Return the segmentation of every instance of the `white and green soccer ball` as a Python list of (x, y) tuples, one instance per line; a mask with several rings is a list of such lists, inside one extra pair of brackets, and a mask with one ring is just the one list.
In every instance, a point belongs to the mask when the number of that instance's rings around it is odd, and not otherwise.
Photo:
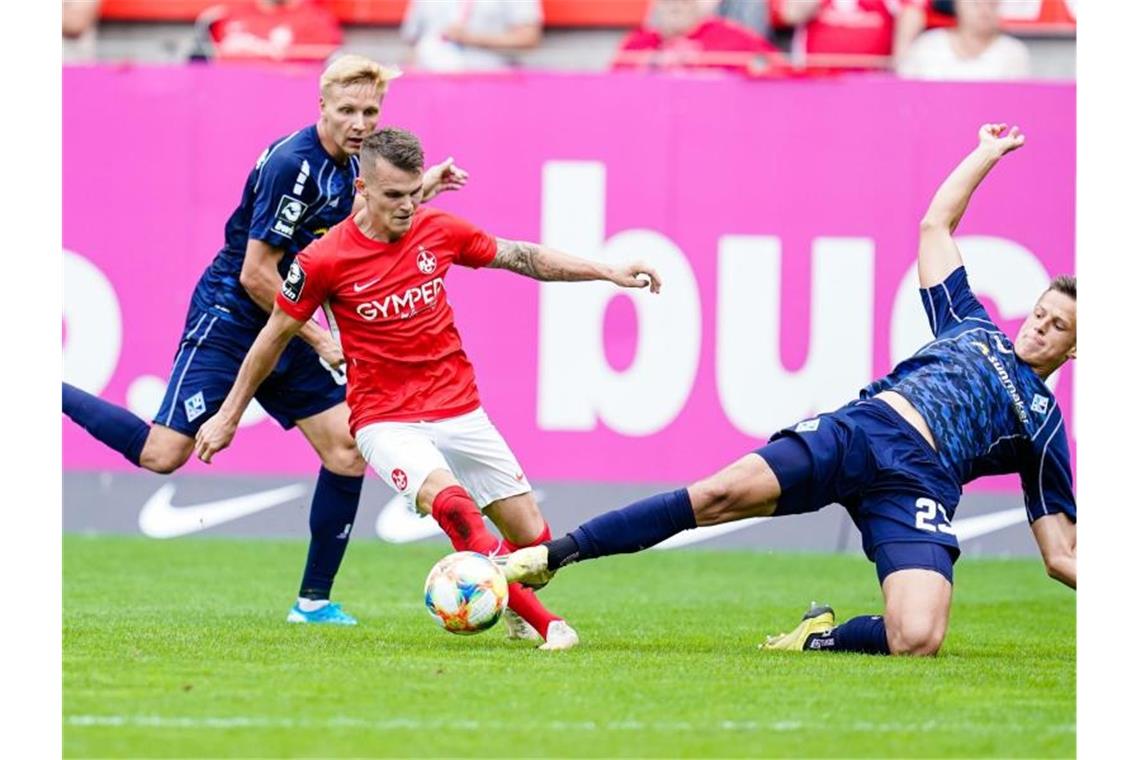
[(501, 616), (508, 600), (508, 585), (502, 572), (487, 556), (468, 551), (449, 554), (434, 565), (429, 573), (425, 585), (425, 604), (430, 614), (441, 627), (452, 633), (467, 635), (479, 633), (493, 626)]

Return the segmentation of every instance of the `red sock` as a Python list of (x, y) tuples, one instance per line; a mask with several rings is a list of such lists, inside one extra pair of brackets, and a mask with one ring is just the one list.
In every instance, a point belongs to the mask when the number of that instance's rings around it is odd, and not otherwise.
[(535, 546), (551, 539), (552, 535), (549, 525), (544, 520), (543, 530), (537, 537), (530, 542), (525, 544), (515, 544), (504, 538), (502, 541), (504, 549), (508, 552), (514, 552), (521, 548)]
[[(460, 486), (453, 486), (442, 490), (432, 503), (432, 514), (451, 541), (454, 548), (461, 551), (474, 551), (484, 554), (492, 554), (504, 547), (507, 543), (494, 537), (485, 527), (482, 514), (465, 490)], [(509, 584), (509, 607), (536, 629), (545, 639), (550, 623), (561, 619), (551, 613), (541, 604), (532, 590), (517, 583)], [(549, 528), (543, 532), (549, 539)]]
[(501, 548), (501, 542), (485, 526), (482, 514), (465, 489), (458, 485), (446, 488), (438, 493), (432, 504), (432, 515), (451, 541), (454, 548), (461, 551), (467, 550), (489, 555), (496, 553)]

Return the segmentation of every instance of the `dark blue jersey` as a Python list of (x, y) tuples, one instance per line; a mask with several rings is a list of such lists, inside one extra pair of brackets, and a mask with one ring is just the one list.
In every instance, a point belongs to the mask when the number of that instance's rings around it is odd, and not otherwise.
[(295, 255), (350, 213), (355, 192), (353, 184), (358, 172), (358, 160), (355, 156), (339, 165), (320, 144), (315, 124), (276, 141), (261, 154), (246, 181), (240, 203), (226, 223), (224, 246), (201, 277), (192, 296), (192, 306), (204, 310), (212, 310), (223, 318), (256, 331), (266, 322), (268, 314), (249, 297), (239, 280), (248, 240), (253, 239), (285, 251), (277, 270), (284, 277)]
[(983, 475), (1020, 473), (1029, 520), (1060, 512), (1076, 520), (1067, 437), (1057, 401), (1041, 379), (1015, 354), (1012, 342), (997, 327), (971, 291), (964, 268), (959, 267), (940, 284), (920, 292), (935, 338), (885, 377), (870, 384), (860, 394), (863, 399), (889, 389), (902, 395), (921, 413), (933, 435), (941, 464), (963, 484)]

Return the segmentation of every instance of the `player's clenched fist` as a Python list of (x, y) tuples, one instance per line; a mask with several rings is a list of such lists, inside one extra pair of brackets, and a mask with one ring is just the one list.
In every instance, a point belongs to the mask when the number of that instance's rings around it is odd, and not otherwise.
[(1003, 135), (1007, 128), (1007, 124), (983, 124), (979, 131), (979, 145), (993, 150), (998, 157), (1002, 156), (1022, 146), (1025, 142), (1025, 136), (1016, 125), (1012, 127), (1007, 134)]
[(648, 286), (653, 293), (659, 293), (661, 285), (660, 278), (655, 270), (640, 262), (635, 262), (614, 268), (611, 281), (620, 286), (631, 288), (643, 288)]
[(236, 432), (237, 424), (218, 414), (213, 417), (201, 426), (196, 434), (195, 445), (195, 451), (200, 460), (206, 463), (210, 463), (212, 456), (228, 446), (231, 442)]

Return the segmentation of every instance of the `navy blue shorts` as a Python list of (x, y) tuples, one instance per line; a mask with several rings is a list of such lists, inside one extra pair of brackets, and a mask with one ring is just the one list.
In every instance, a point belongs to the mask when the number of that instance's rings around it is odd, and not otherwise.
[(883, 401), (873, 400), (859, 401), (776, 433), (769, 444), (756, 452), (770, 465), (782, 488), (775, 515), (808, 513), (836, 502), (846, 507), (862, 536), (863, 550), (868, 559), (875, 561), (878, 546), (888, 543), (931, 543), (945, 546), (954, 561), (960, 552), (951, 523), (961, 492), (957, 479), (941, 465), (936, 452), (916, 430)]
[[(244, 358), (259, 331), (236, 325), (214, 312), (191, 308), (161, 407), (153, 421), (189, 436), (194, 436), (201, 425), (217, 412), (231, 388)], [(344, 374), (327, 369), (313, 349), (297, 337), (288, 344), (277, 365), (255, 394), (255, 398), (268, 414), (286, 429), (293, 427), (296, 422), (329, 409), (345, 401)]]

